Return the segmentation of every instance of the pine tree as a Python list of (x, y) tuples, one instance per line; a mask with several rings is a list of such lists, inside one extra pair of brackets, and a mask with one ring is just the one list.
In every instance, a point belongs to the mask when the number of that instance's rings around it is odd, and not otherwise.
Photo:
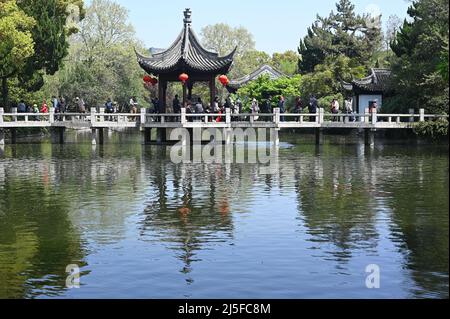
[(355, 13), (355, 7), (350, 0), (340, 0), (336, 5), (336, 14), (332, 11), (327, 19), (317, 15), (317, 19), (308, 30), (308, 33), (300, 43), (298, 50), (301, 57), (299, 63), (299, 70), (303, 73), (308, 73), (314, 71), (315, 66), (324, 62), (326, 57), (343, 55), (354, 60), (363, 66), (368, 64), (381, 43), (381, 22), (379, 17), (369, 17), (367, 14), (362, 16)]
[(19, 75), (21, 85), (28, 91), (38, 91), (43, 85), (43, 75), (48, 74), (52, 75), (60, 69), (63, 60), (68, 54), (68, 39), (69, 32), (66, 28), (66, 21), (68, 14), (66, 11), (68, 1), (56, 0), (42, 0), (38, 1), (30, 0), (23, 0), (17, 3), (27, 15), (34, 18), (36, 23), (32, 31), (32, 34), (35, 45), (35, 54), (27, 60), (26, 66)]
[(404, 111), (410, 108), (424, 108), (431, 113), (449, 113), (449, 86), (442, 68), (446, 66), (448, 73), (448, 52), (449, 24), (448, 20), (449, 12), (449, 3), (445, 0), (415, 0), (408, 10), (411, 19), (405, 21), (395, 41), (391, 47), (396, 56), (392, 64), (393, 72), (393, 85), (396, 95), (395, 101), (391, 101), (391, 107), (393, 111)]

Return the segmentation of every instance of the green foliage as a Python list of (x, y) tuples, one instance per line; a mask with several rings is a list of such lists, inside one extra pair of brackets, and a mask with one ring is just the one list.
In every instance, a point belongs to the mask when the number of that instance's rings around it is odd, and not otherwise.
[(131, 96), (136, 96), (141, 103), (149, 96), (143, 85), (142, 80), (144, 73), (136, 62), (136, 58), (133, 47), (137, 47), (138, 50), (145, 51), (135, 38), (134, 30), (127, 20), (128, 16), (127, 10), (121, 6), (109, 0), (94, 0), (87, 9), (85, 18), (80, 25), (80, 31), (70, 39), (71, 47), (63, 69), (58, 72), (53, 76), (46, 76), (46, 84), (39, 94), (39, 98), (49, 97), (55, 94), (64, 95), (70, 102), (77, 96), (82, 97), (88, 106), (103, 105), (109, 97), (123, 106), (127, 104)]
[(38, 91), (44, 84), (43, 74), (48, 74), (52, 75), (59, 70), (65, 57), (67, 56), (69, 44), (67, 39), (68, 35), (75, 31), (73, 28), (66, 28), (67, 19), (70, 13), (67, 10), (67, 6), (71, 5), (78, 8), (79, 19), (81, 17), (80, 12), (82, 8), (82, 2), (78, 1), (46, 0), (39, 1), (29, 0), (18, 1), (20, 7), (25, 11), (27, 15), (34, 18), (36, 23), (32, 30), (32, 34), (35, 45), (35, 53), (28, 59), (26, 64), (19, 74), (19, 79), (20, 87), (27, 91), (31, 92)]
[(236, 57), (242, 57), (246, 52), (255, 50), (255, 42), (251, 33), (243, 27), (234, 28), (224, 23), (218, 23), (220, 24), (209, 25), (203, 28), (201, 31), (202, 44), (208, 49), (216, 52), (222, 56), (226, 55), (233, 51), (236, 47)]
[(412, 108), (425, 108), (427, 113), (448, 113), (449, 107), (448, 62), (448, 48), (449, 26), (448, 22), (449, 10), (449, 4), (447, 0), (415, 0), (408, 10), (411, 19), (405, 21), (395, 41), (391, 46), (396, 56), (392, 63), (393, 79), (392, 83), (396, 96), (397, 108), (402, 111)]
[[(287, 97), (295, 97), (300, 95), (300, 85), (302, 78), (299, 74), (289, 78), (287, 77), (271, 80), (269, 76), (265, 75), (260, 77), (254, 81), (251, 82), (238, 90), (237, 95), (243, 98), (244, 106), (248, 109), (253, 98), (257, 99), (261, 104), (266, 98), (271, 98), (272, 102), (276, 103), (280, 95)], [(287, 105), (288, 109), (289, 105)]]
[(313, 72), (316, 66), (323, 63), (327, 57), (334, 57), (342, 55), (355, 60), (362, 65), (367, 65), (370, 63), (374, 53), (381, 48), (381, 21), (380, 17), (371, 17), (367, 15), (356, 15), (354, 5), (348, 0), (341, 0), (336, 4), (337, 12), (331, 12), (328, 17), (323, 17), (317, 16), (317, 20), (313, 24), (308, 30), (307, 34), (300, 42), (298, 50), (300, 56), (299, 69), (302, 74)]
[(235, 59), (234, 64), (229, 74), (230, 79), (235, 79), (240, 78), (247, 75), (251, 73), (261, 66), (265, 64), (272, 65), (272, 60), (270, 56), (265, 52), (254, 50), (245, 52), (242, 56), (237, 56)]
[(419, 136), (425, 137), (434, 140), (436, 140), (448, 137), (448, 132), (449, 124), (448, 120), (444, 119), (440, 119), (440, 120), (428, 122), (422, 122), (414, 124), (414, 132)]
[(293, 75), (297, 73), (298, 71), (298, 67), (299, 55), (295, 52), (291, 50), (289, 50), (283, 53), (274, 53), (272, 57), (272, 65), (278, 70), (287, 75)]
[(33, 55), (34, 51), (34, 44), (31, 31), (35, 23), (34, 19), (26, 15), (24, 11), (17, 6), (16, 1), (10, 0), (0, 2), (0, 78), (2, 81), (2, 88), (3, 106), (9, 107), (8, 89), (9, 85), (8, 80), (17, 74), (26, 62), (29, 57)]
[(342, 81), (349, 81), (355, 78), (360, 78), (364, 76), (365, 70), (363, 66), (358, 66), (356, 62), (347, 57), (341, 55), (337, 59), (327, 58), (324, 63), (316, 66), (314, 72), (303, 76), (300, 88), (301, 94), (304, 100), (308, 100), (311, 95), (315, 95), (319, 100), (320, 107), (329, 108), (331, 101), (335, 98), (342, 102), (344, 98), (344, 93), (342, 87)]

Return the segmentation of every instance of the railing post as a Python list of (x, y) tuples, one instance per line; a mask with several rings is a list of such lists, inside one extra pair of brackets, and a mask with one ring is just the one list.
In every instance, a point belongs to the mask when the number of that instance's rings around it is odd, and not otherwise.
[(50, 124), (54, 123), (55, 119), (55, 109), (51, 107), (49, 110), (49, 120)]
[(409, 109), (409, 114), (412, 115), (409, 119), (410, 124), (411, 123), (414, 122), (414, 115), (413, 117), (414, 113), (414, 109)]
[(3, 116), (4, 112), (4, 108), (2, 107), (0, 107), (0, 123), (3, 123), (4, 121)]
[(183, 125), (187, 123), (186, 114), (186, 108), (182, 108), (181, 111), (181, 124)]
[(377, 122), (377, 110), (378, 109), (374, 108), (372, 110), (372, 124), (376, 124)]
[(316, 119), (317, 124), (323, 124), (324, 122), (324, 115), (325, 113), (324, 108), (319, 108), (318, 111), (318, 115)]
[(274, 108), (274, 118), (276, 126), (278, 127), (280, 123), (280, 109), (278, 108)]
[(91, 115), (91, 119), (90, 117), (91, 122), (91, 126), (94, 127), (94, 125), (96, 122), (97, 121), (96, 116), (96, 109), (95, 107), (91, 107), (90, 111)]
[(100, 122), (104, 122), (105, 120), (105, 115), (104, 117), (105, 109), (104, 107), (100, 107), (99, 109), (100, 117)]
[(226, 124), (231, 124), (231, 110), (230, 108), (226, 108)]
[(146, 123), (146, 111), (147, 109), (142, 107), (140, 110), (140, 124), (143, 125)]
[[(13, 114), (17, 114), (17, 107), (11, 107), (11, 113)], [(13, 121), (16, 122), (17, 122), (17, 116), (14, 115), (12, 118)]]
[(370, 114), (369, 112), (369, 108), (366, 108), (364, 112), (364, 116), (363, 121), (365, 123), (369, 123), (369, 118)]
[(420, 117), (419, 121), (421, 122), (425, 122), (425, 111), (422, 107), (419, 111)]

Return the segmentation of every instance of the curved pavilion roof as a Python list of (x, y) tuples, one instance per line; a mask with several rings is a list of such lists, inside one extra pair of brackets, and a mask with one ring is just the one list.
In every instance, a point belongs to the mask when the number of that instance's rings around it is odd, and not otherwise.
[(250, 74), (238, 79), (230, 81), (230, 82), (227, 87), (229, 91), (236, 91), (241, 87), (254, 80), (255, 80), (260, 77), (266, 75), (268, 75), (270, 79), (277, 79), (282, 77), (286, 77), (286, 75), (272, 67), (270, 65), (264, 64)]
[(211, 74), (227, 74), (233, 63), (236, 47), (229, 55), (220, 58), (217, 53), (209, 51), (202, 46), (191, 26), (192, 21), (190, 9), (186, 9), (183, 16), (185, 16), (183, 29), (173, 44), (167, 50), (153, 54), (148, 57), (142, 55), (136, 52), (139, 65), (147, 72), (155, 75), (179, 72)]
[(345, 82), (342, 83), (344, 89), (351, 91), (351, 90), (359, 92), (385, 92), (388, 86), (391, 76), (391, 72), (389, 69), (377, 68), (372, 68), (370, 75), (362, 79), (357, 80), (353, 80), (351, 83)]

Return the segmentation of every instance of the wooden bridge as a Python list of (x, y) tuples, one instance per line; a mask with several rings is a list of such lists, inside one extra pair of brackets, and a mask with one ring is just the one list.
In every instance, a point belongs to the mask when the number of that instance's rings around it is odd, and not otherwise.
[(225, 114), (186, 114), (186, 109), (182, 109), (181, 114), (154, 114), (143, 108), (138, 114), (114, 113), (110, 114), (105, 112), (104, 108), (91, 108), (90, 113), (56, 113), (52, 110), (48, 113), (18, 113), (14, 107), (9, 114), (0, 107), (0, 145), (5, 145), (5, 130), (9, 129), (11, 133), (11, 142), (16, 144), (17, 128), (52, 128), (52, 133), (58, 137), (59, 143), (64, 143), (64, 130), (69, 129), (92, 129), (92, 144), (104, 144), (103, 129), (134, 128), (139, 129), (143, 134), (144, 143), (151, 143), (151, 130), (156, 128), (157, 134), (156, 143), (166, 143), (167, 130), (179, 128), (191, 129), (221, 129), (225, 132), (238, 128), (244, 129), (251, 128), (257, 129), (262, 128), (271, 129), (275, 143), (279, 143), (278, 131), (285, 129), (299, 129), (304, 128), (315, 129), (317, 144), (322, 143), (322, 130), (327, 129), (353, 129), (364, 130), (367, 144), (373, 144), (375, 131), (381, 129), (412, 129), (417, 122), (433, 121), (442, 118), (448, 119), (448, 115), (434, 115), (426, 114), (422, 108), (417, 115), (411, 109), (409, 114), (382, 114), (375, 112), (371, 113), (367, 110), (364, 115), (356, 114), (337, 114), (325, 113), (324, 109), (320, 109), (314, 114), (305, 113), (299, 114), (281, 114), (279, 109), (274, 109), (274, 113), (266, 114), (232, 114), (229, 108)]

